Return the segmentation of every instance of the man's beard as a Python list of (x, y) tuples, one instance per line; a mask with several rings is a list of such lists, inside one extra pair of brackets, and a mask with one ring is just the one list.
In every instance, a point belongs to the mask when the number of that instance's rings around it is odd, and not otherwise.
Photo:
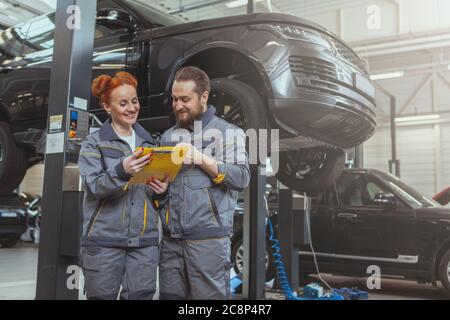
[(179, 118), (179, 114), (176, 110), (175, 114), (177, 126), (179, 128), (188, 130), (192, 128), (194, 124), (194, 121), (198, 120), (201, 115), (203, 112), (203, 107), (204, 106), (200, 105), (194, 110), (195, 109), (188, 111), (188, 115), (186, 119), (181, 119)]

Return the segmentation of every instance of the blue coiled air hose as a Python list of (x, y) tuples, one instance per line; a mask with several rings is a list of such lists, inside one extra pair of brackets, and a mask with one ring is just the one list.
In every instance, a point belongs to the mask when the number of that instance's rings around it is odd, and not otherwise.
[(294, 293), (290, 285), (289, 281), (282, 258), (279, 242), (274, 236), (273, 226), (271, 220), (268, 218), (268, 222), (270, 230), (270, 241), (273, 242), (272, 248), (273, 250), (273, 256), (275, 260), (275, 265), (277, 278), (279, 282), (281, 288), (287, 300), (345, 300), (342, 296), (335, 293), (331, 293), (331, 294), (325, 297), (315, 299), (303, 298), (297, 297)]

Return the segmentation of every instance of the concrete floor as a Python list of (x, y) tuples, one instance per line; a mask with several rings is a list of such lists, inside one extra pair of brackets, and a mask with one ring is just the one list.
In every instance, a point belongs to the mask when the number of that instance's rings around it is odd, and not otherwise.
[[(33, 300), (35, 296), (36, 276), (37, 266), (38, 250), (36, 246), (27, 244), (20, 244), (14, 248), (8, 249), (0, 248), (0, 300)], [(430, 285), (420, 285), (415, 282), (386, 279), (382, 279), (381, 290), (374, 290), (369, 292), (369, 298), (372, 300), (425, 300), (430, 299), (435, 300), (450, 299), (450, 297), (446, 295), (441, 287), (435, 288)], [(365, 279), (324, 275), (323, 278), (333, 287), (352, 287), (365, 288), (366, 284)], [(272, 293), (267, 293), (267, 298), (279, 299), (282, 296)], [(80, 300), (86, 298), (80, 294)]]

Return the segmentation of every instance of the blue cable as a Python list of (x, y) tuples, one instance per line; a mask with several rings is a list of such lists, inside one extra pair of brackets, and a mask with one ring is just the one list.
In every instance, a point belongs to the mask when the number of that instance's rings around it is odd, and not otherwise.
[(271, 221), (269, 218), (268, 222), (270, 230), (270, 241), (273, 242), (272, 248), (274, 249), (273, 255), (275, 262), (276, 274), (281, 288), (287, 300), (344, 300), (343, 296), (332, 292), (329, 296), (313, 299), (297, 297), (294, 293), (290, 285), (289, 281), (282, 258), (280, 246), (279, 242), (274, 236), (273, 226)]

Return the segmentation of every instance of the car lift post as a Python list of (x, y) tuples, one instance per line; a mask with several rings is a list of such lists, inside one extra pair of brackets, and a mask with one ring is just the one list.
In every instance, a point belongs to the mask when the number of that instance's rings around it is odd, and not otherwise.
[(266, 185), (266, 168), (265, 164), (250, 164), (251, 177), (250, 184), (245, 193), (245, 209), (243, 231), (243, 244), (244, 250), (243, 273), (243, 288), (242, 295), (243, 299), (249, 299), (253, 300), (264, 299), (265, 295), (265, 263), (266, 241), (266, 204), (264, 196)]
[(364, 168), (364, 148), (363, 144), (359, 145), (354, 148), (354, 168)]
[(51, 71), (47, 129), (43, 196), (42, 205), (43, 212), (39, 250), (36, 295), (36, 299), (44, 300), (57, 299), (78, 300), (78, 286), (79, 278), (78, 257), (81, 223), (81, 203), (82, 195), (77, 164), (80, 142), (88, 133), (88, 101), (90, 101), (90, 87), (96, 11), (96, 1), (74, 0), (58, 0), (55, 19), (55, 27), (53, 61)]
[[(297, 194), (293, 194), (293, 191), (280, 183), (279, 184), (279, 208), (277, 217), (278, 225), (277, 231), (280, 248), (280, 251), (285, 268), (286, 274), (292, 290), (296, 292), (299, 288), (299, 256), (300, 246), (307, 245), (310, 243), (310, 238), (308, 224), (308, 220), (310, 216), (310, 212), (309, 208), (305, 210), (305, 201), (310, 201), (309, 197), (305, 197)], [(281, 286), (277, 279), (274, 286), (279, 289)]]

